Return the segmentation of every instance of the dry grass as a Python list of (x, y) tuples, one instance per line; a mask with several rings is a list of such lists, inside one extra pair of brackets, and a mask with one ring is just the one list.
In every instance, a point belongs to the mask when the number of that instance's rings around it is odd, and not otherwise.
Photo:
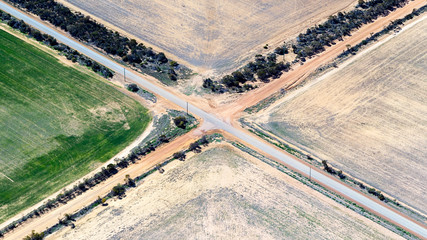
[(96, 0), (61, 0), (61, 2), (69, 3), (110, 24), (131, 34), (153, 46), (170, 53), (198, 68), (224, 70), (231, 69), (249, 57), (254, 57), (256, 51), (262, 50), (263, 44), (275, 45), (317, 23), (330, 15), (347, 7), (355, 1), (351, 0), (325, 0), (321, 1), (307, 0), (297, 0), (277, 1), (273, 0), (219, 1), (202, 0), (196, 1), (189, 0), (167, 1), (154, 0), (150, 1), (134, 0), (125, 0), (121, 1), (111, 0), (100, 1)]
[(281, 239), (285, 237), (289, 239), (364, 239), (390, 239), (399, 237), (371, 221), (339, 205), (332, 200), (308, 188), (299, 182), (258, 161), (226, 145), (221, 145), (210, 149), (183, 162), (175, 162), (167, 166), (166, 171), (163, 175), (157, 173), (151, 176), (141, 185), (128, 193), (127, 197), (121, 200), (110, 201), (108, 207), (99, 207), (83, 219), (76, 222), (76, 229), (64, 229), (50, 237), (57, 239), (200, 239)]
[(427, 20), (423, 21), (375, 49), (308, 89), (301, 91), (293, 98), (286, 99), (281, 103), (252, 118), (267, 130), (272, 131), (278, 136), (330, 162), (339, 168), (408, 204), (426, 213), (427, 199), (426, 195), (427, 189), (425, 182), (427, 175), (427, 94), (427, 49)]

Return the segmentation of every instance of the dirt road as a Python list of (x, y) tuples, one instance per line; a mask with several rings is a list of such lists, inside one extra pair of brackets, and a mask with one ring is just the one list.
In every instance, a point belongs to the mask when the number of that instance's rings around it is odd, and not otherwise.
[(396, 19), (402, 18), (413, 11), (414, 8), (420, 8), (426, 4), (426, 0), (416, 0), (410, 2), (402, 8), (397, 9), (389, 14), (388, 16), (379, 18), (374, 22), (370, 24), (362, 26), (361, 28), (344, 39), (344, 41), (340, 41), (330, 47), (327, 47), (325, 51), (310, 59), (308, 59), (304, 65), (294, 67), (294, 70), (284, 74), (279, 78), (264, 86), (245, 94), (235, 102), (226, 106), (222, 106), (218, 109), (214, 111), (224, 119), (230, 122), (237, 119), (243, 110), (270, 96), (281, 89), (288, 89), (297, 85), (312, 73), (319, 67), (329, 62), (338, 56), (342, 52), (347, 49), (347, 45), (353, 46), (370, 36), (371, 33), (375, 33), (381, 30), (391, 22)]
[[(425, 0), (416, 0), (390, 14), (386, 18), (381, 18), (371, 24), (365, 26), (351, 36), (331, 47), (317, 57), (310, 60), (303, 66), (296, 67), (294, 71), (283, 75), (283, 77), (255, 91), (245, 95), (236, 102), (220, 109), (203, 108), (204, 111), (194, 107), (193, 112), (214, 124), (217, 128), (221, 128), (253, 146), (259, 146), (263, 152), (269, 152), (274, 157), (286, 163), (291, 161), (295, 169), (300, 169), (305, 174), (308, 168), (300, 163), (296, 163), (297, 159), (290, 159), (281, 152), (264, 143), (216, 118), (207, 112), (212, 112), (228, 123), (235, 118), (246, 108), (267, 97), (281, 88), (291, 85), (300, 81), (319, 66), (331, 60), (344, 50), (347, 44), (354, 45), (367, 37), (370, 33), (379, 31), (392, 20), (402, 17), (411, 12), (413, 8), (417, 8), (425, 4)], [(134, 177), (140, 174), (180, 149), (182, 149), (195, 139), (194, 131), (176, 139), (171, 143), (161, 148), (140, 162), (122, 171), (110, 179), (67, 204), (43, 216), (25, 224), (6, 236), (12, 239), (20, 239), (33, 230), (40, 231), (56, 223), (59, 217), (79, 209), (110, 191), (112, 187), (118, 183), (122, 183), (127, 174)], [(97, 61), (113, 69), (123, 69), (119, 65), (99, 54), (92, 51), (78, 43), (58, 33), (42, 24), (37, 20), (33, 24), (43, 31), (53, 35), (60, 41), (72, 46)], [(169, 91), (143, 79), (137, 74), (130, 73), (130, 79), (135, 79), (149, 89), (184, 108), (186, 104), (185, 98), (173, 94)], [(325, 176), (320, 172), (313, 172), (313, 177), (317, 178), (320, 182), (348, 196), (356, 194), (351, 189)], [(378, 203), (373, 202), (364, 196), (357, 195), (351, 198), (358, 202), (367, 201), (366, 206), (371, 209), (380, 209), (379, 214), (391, 211)], [(408, 226), (415, 224), (394, 214), (392, 220), (401, 222)], [(193, 106), (199, 105), (195, 101)]]
[(184, 149), (189, 146), (189, 144), (193, 142), (200, 137), (195, 129), (194, 130), (174, 140), (174, 141), (160, 147), (154, 152), (143, 158), (136, 163), (125, 169), (119, 172), (115, 175), (72, 200), (66, 204), (61, 206), (38, 218), (31, 220), (18, 228), (7, 235), (7, 239), (22, 239), (33, 230), (40, 232), (58, 223), (58, 219), (63, 218), (64, 214), (76, 212), (86, 206), (98, 199), (98, 196), (104, 196), (110, 192), (113, 187), (119, 183), (123, 185), (125, 177), (129, 174), (132, 179), (142, 174), (178, 151)]

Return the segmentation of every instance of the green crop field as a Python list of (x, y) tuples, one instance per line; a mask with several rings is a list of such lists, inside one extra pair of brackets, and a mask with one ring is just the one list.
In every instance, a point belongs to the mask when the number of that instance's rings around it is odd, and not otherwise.
[(57, 58), (30, 44), (23, 41), (0, 29), (0, 223), (39, 201), (87, 173), (111, 158), (143, 132), (150, 120), (147, 110), (141, 105), (102, 81), (94, 74), (88, 71), (64, 65)]

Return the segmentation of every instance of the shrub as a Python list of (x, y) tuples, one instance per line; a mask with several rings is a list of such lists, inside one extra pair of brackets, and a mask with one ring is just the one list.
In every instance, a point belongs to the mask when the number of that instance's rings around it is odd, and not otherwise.
[(33, 230), (32, 229), (32, 233), (24, 238), (24, 240), (42, 240), (44, 237), (44, 233), (42, 232), (43, 233), (38, 233)]
[(197, 141), (195, 142), (190, 144), (189, 149), (187, 149), (196, 153), (200, 153), (201, 152), (201, 148), (199, 144), (199, 141)]
[(136, 92), (139, 91), (139, 88), (136, 84), (132, 83), (133, 84), (129, 84), (127, 87), (128, 90), (132, 92)]
[(368, 193), (375, 195), (376, 195), (376, 191), (375, 188), (368, 188)]
[(187, 120), (184, 116), (179, 116), (175, 118), (174, 117), (174, 122), (176, 126), (180, 128), (185, 129), (188, 121)]
[(173, 158), (177, 159), (182, 161), (185, 160), (186, 156), (186, 154), (182, 151), (178, 152), (177, 152), (173, 154)]
[(112, 192), (113, 196), (120, 196), (124, 194), (125, 192), (125, 187), (123, 185), (119, 184), (117, 184), (114, 188), (113, 186)]

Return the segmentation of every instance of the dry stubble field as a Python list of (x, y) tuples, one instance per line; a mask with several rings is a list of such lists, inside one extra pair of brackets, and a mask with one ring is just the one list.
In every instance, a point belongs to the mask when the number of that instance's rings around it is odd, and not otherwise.
[(137, 0), (106, 0), (102, 1), (94, 0), (59, 0), (69, 6), (73, 6), (83, 10), (92, 15), (141, 39), (149, 44), (172, 54), (198, 68), (205, 69), (227, 70), (235, 67), (248, 58), (252, 58), (255, 54), (254, 50), (259, 51), (265, 43), (276, 44), (295, 35), (318, 22), (354, 3), (354, 0), (280, 0), (240, 0), (236, 1), (222, 0), (218, 1), (202, 0), (197, 1), (187, 0), (167, 1), (153, 0), (149, 1)]
[(343, 239), (396, 239), (398, 236), (373, 222), (349, 210), (299, 182), (252, 157), (233, 148), (229, 145), (220, 144), (182, 162), (176, 161), (167, 166), (164, 174), (155, 173), (136, 188), (128, 192), (128, 196), (121, 200), (109, 201), (107, 207), (99, 207), (87, 216), (77, 221), (75, 230), (68, 228), (54, 234), (50, 238), (57, 239), (204, 239), (281, 239), (285, 236), (289, 239)]
[(341, 69), (305, 91), (300, 89), (300, 93), (291, 99), (284, 98), (280, 103), (250, 118), (257, 122), (263, 128), (329, 162), (343, 170), (425, 213), (427, 204), (427, 187), (425, 180), (427, 176), (427, 93), (427, 20), (421, 22)]

